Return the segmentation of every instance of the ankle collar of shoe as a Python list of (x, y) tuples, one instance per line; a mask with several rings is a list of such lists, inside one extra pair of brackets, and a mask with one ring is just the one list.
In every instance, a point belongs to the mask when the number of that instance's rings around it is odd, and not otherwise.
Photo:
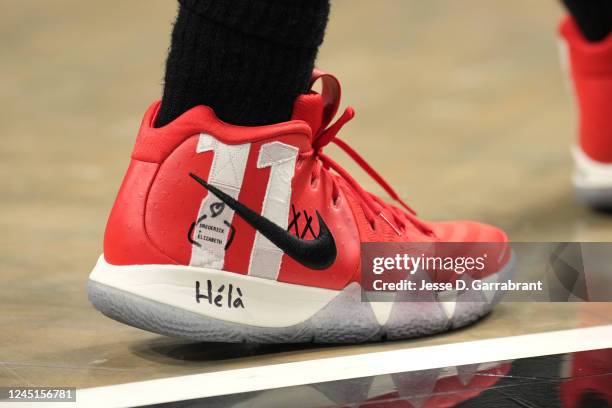
[(612, 75), (612, 32), (600, 42), (590, 42), (584, 37), (576, 23), (571, 16), (566, 16), (561, 22), (559, 26), (559, 36), (564, 39), (568, 47), (569, 54), (573, 75), (594, 76)]

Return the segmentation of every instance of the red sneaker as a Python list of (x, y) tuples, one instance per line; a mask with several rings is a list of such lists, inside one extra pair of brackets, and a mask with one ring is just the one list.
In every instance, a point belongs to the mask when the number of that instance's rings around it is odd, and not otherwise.
[[(107, 224), (103, 254), (89, 277), (89, 298), (96, 308), (112, 318), (153, 332), (203, 341), (240, 342), (357, 342), (388, 338), (405, 338), (440, 332), (470, 323), (492, 310), (491, 302), (370, 303), (361, 301), (360, 268), (361, 242), (507, 242), (504, 232), (491, 226), (470, 222), (428, 223), (421, 221), (374, 170), (336, 134), (354, 114), (350, 107), (330, 126), (339, 104), (340, 85), (334, 76), (315, 71), (313, 81), (322, 80), (322, 94), (311, 92), (296, 99), (292, 121), (261, 127), (234, 126), (220, 121), (209, 107), (197, 106), (163, 128), (152, 127), (160, 103), (153, 104), (145, 114), (129, 167)], [(321, 151), (332, 141), (358, 162), (398, 203), (396, 207), (365, 191), (345, 170)], [(507, 263), (497, 275), (510, 269)]]
[(574, 87), (579, 116), (579, 136), (577, 145), (573, 149), (575, 168), (573, 183), (579, 198), (591, 206), (599, 208), (612, 208), (612, 44), (612, 35), (599, 42), (593, 43), (586, 40), (571, 17), (567, 17), (560, 23), (559, 32), (562, 40), (562, 62), (568, 61), (567, 67)]

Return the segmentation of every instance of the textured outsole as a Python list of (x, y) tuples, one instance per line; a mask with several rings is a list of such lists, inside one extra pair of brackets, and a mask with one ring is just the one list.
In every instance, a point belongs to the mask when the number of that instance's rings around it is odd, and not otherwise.
[(584, 152), (580, 146), (574, 146), (572, 149), (572, 154), (574, 161), (574, 172), (572, 178), (575, 193), (578, 199), (585, 204), (595, 209), (602, 210), (608, 210), (612, 209), (612, 163), (599, 162), (591, 158)]
[(574, 190), (576, 195), (580, 201), (584, 203), (588, 206), (598, 210), (608, 211), (612, 210), (612, 188), (588, 188), (584, 187), (574, 186)]
[[(426, 302), (402, 301), (400, 293), (393, 304), (389, 317), (384, 325), (379, 324), (369, 303), (361, 300), (361, 287), (356, 283), (349, 285), (329, 303), (314, 315), (301, 323), (286, 327), (261, 327), (225, 321), (198, 314), (152, 300), (91, 280), (88, 284), (89, 299), (95, 308), (110, 318), (141, 329), (169, 336), (204, 342), (257, 343), (357, 343), (411, 338), (431, 335), (468, 325), (487, 315), (498, 301), (499, 297), (488, 303), (482, 294), (474, 291), (465, 292), (470, 298), (463, 298), (461, 293), (457, 299), (452, 316), (448, 317), (440, 302)], [(505, 277), (512, 273), (513, 265), (508, 265), (498, 274)]]

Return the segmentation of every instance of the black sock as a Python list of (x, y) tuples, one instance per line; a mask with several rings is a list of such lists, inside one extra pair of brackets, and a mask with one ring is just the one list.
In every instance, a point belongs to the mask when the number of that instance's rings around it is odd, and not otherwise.
[(612, 0), (563, 0), (563, 2), (570, 13), (573, 17), (579, 27), (581, 32), (588, 41), (595, 42), (602, 40), (609, 34), (612, 28)]
[(282, 122), (290, 119), (295, 98), (308, 90), (309, 81), (319, 46), (322, 42), (329, 12), (329, 0), (179, 0), (180, 5), (177, 19), (173, 29), (170, 50), (166, 65), (164, 92), (161, 106), (156, 122), (157, 127), (167, 124), (192, 107), (203, 104), (212, 107), (219, 118), (229, 123), (239, 125), (262, 125)]

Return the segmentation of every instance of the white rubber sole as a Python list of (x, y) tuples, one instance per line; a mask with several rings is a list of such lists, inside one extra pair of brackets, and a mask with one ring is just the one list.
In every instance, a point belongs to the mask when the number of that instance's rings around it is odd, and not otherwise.
[[(119, 266), (108, 264), (101, 255), (90, 276), (88, 290), (90, 300), (97, 309), (111, 318), (142, 329), (170, 336), (202, 341), (272, 343), (307, 342), (340, 343), (374, 341), (384, 338), (397, 339), (423, 336), (441, 332), (466, 325), (486, 315), (499, 299), (495, 294), (470, 291), (465, 295), (451, 292), (441, 293), (439, 301), (421, 302), (407, 301), (403, 291), (392, 302), (372, 302), (362, 301), (361, 287), (356, 282), (341, 290), (334, 290), (295, 285), (223, 271), (187, 266), (163, 265), (141, 265)], [(506, 280), (513, 276), (514, 258), (499, 272), (486, 278), (486, 281)]]
[(575, 167), (572, 179), (575, 191), (579, 199), (590, 206), (597, 208), (608, 209), (612, 208), (612, 164), (608, 164), (595, 161), (589, 157), (576, 145), (572, 150)]

